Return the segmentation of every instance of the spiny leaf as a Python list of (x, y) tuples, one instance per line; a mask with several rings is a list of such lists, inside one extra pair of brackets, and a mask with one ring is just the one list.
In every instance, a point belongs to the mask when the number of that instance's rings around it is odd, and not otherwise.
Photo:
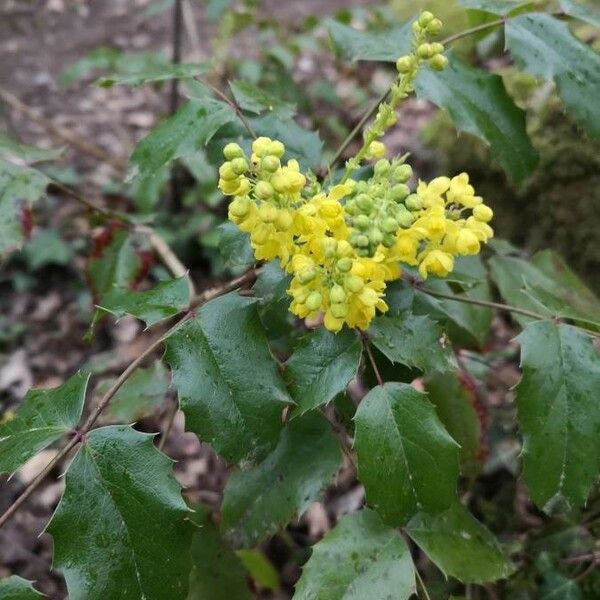
[(219, 250), (225, 262), (225, 266), (234, 271), (243, 271), (255, 263), (254, 253), (250, 244), (249, 235), (241, 230), (230, 221), (226, 221), (218, 227), (219, 235)]
[(360, 339), (355, 331), (346, 329), (336, 335), (322, 327), (304, 337), (286, 364), (286, 378), (289, 383), (290, 394), (297, 404), (295, 415), (301, 415), (307, 411), (329, 402), (339, 393), (344, 391), (350, 380), (355, 377), (361, 360), (362, 350)]
[(521, 361), (523, 376), (517, 387), (518, 420), (523, 434), (523, 475), (533, 500), (547, 512), (567, 510), (584, 505), (591, 487), (597, 479), (600, 469), (600, 405), (596, 399), (600, 390), (600, 355), (590, 336), (571, 326), (547, 321), (540, 321), (527, 326), (518, 338), (522, 348)]
[(277, 114), (284, 119), (289, 119), (293, 117), (296, 112), (296, 105), (283, 101), (251, 83), (247, 81), (237, 80), (229, 83), (230, 88), (237, 103), (244, 110), (257, 114), (264, 112), (271, 112)]
[(76, 427), (80, 419), (85, 398), (89, 375), (78, 373), (60, 386), (50, 389), (34, 389), (29, 391), (23, 400), (13, 419), (8, 421), (0, 426), (0, 472), (12, 473), (38, 452), (51, 444)]
[(357, 410), (354, 418), (356, 431), (355, 444), (358, 460), (358, 477), (365, 486), (368, 503), (391, 525), (402, 525), (419, 510), (440, 511), (448, 508), (455, 498), (458, 473), (458, 446), (446, 431), (436, 415), (434, 407), (423, 394), (406, 384), (396, 383), (387, 383), (371, 390), (363, 399)]
[(406, 531), (432, 561), (446, 574), (467, 583), (484, 583), (507, 577), (514, 571), (513, 567), (504, 554), (498, 542), (491, 532), (471, 515), (460, 503), (456, 502), (447, 511), (434, 516), (423, 513), (416, 514), (407, 525)]
[(451, 56), (449, 67), (440, 73), (429, 69), (424, 69), (419, 73), (416, 84), (416, 90), (418, 95), (431, 101), (440, 107), (447, 109), (455, 125), (458, 129), (475, 135), (491, 146), (492, 154), (515, 183), (521, 182), (534, 170), (539, 158), (526, 132), (525, 115), (524, 111), (517, 107), (506, 91), (501, 77), (469, 66), (462, 62), (455, 56)]
[(317, 497), (339, 467), (341, 456), (339, 445), (325, 418), (317, 412), (311, 412), (291, 421), (282, 431), (276, 447), (259, 465), (249, 470), (233, 473), (225, 488), (221, 512), (223, 524), (229, 538), (235, 546), (251, 546), (273, 533), (295, 515), (301, 515)]
[(294, 600), (346, 600), (355, 599), (386, 600), (392, 597), (396, 600), (406, 600), (416, 592), (413, 561), (405, 541), (395, 530), (383, 524), (376, 513), (366, 508), (354, 513), (344, 516), (324, 538), (314, 546), (311, 557), (303, 568), (302, 575), (296, 586)]
[(598, 101), (600, 90), (600, 55), (573, 35), (566, 24), (547, 14), (541, 13), (530, 13), (508, 20), (505, 27), (506, 45), (518, 66), (534, 76), (555, 81), (557, 90), (569, 113), (590, 135), (600, 138), (600, 107)]
[(188, 519), (190, 513), (182, 499), (179, 486), (172, 473), (172, 462), (153, 446), (151, 435), (139, 433), (129, 427), (113, 426), (96, 429), (88, 435), (68, 469), (64, 494), (47, 529), (54, 539), (54, 566), (65, 575), (70, 600), (105, 600), (112, 597), (127, 600), (177, 600), (186, 598), (191, 562), (189, 552), (194, 527)]
[(222, 102), (208, 98), (190, 100), (171, 117), (163, 121), (138, 143), (131, 157), (131, 167), (128, 179), (139, 178), (145, 179), (151, 178), (160, 171), (163, 166), (170, 164), (173, 160), (192, 155), (207, 144), (216, 132), (224, 125), (234, 120), (235, 114), (231, 107)]
[(409, 312), (394, 316), (379, 316), (374, 319), (369, 329), (369, 337), (373, 344), (391, 361), (424, 371), (436, 370), (441, 371), (447, 370), (450, 364), (450, 347), (441, 343), (442, 332), (438, 325), (427, 316), (416, 316)]
[(172, 369), (174, 384), (178, 392), (181, 407), (186, 416), (186, 427), (228, 460), (233, 462), (261, 457), (275, 445), (281, 425), (281, 413), (287, 402), (291, 402), (268, 347), (264, 332), (257, 313), (256, 301), (236, 294), (229, 294), (213, 300), (202, 307), (196, 317), (185, 324), (167, 341), (165, 359)]
[(3, 600), (41, 600), (44, 596), (35, 589), (31, 582), (16, 575), (11, 576), (0, 580), (0, 597)]
[(187, 276), (182, 276), (176, 279), (159, 282), (155, 287), (147, 291), (137, 292), (128, 289), (116, 288), (109, 290), (99, 303), (99, 307), (119, 318), (129, 314), (143, 321), (149, 326), (159, 321), (176, 315), (189, 304), (190, 299), (189, 292), (189, 281)]

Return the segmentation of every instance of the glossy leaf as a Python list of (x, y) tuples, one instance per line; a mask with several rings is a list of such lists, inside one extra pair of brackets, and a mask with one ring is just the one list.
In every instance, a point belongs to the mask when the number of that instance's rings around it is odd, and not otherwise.
[(567, 24), (547, 14), (541, 13), (530, 13), (508, 20), (505, 27), (506, 45), (518, 66), (532, 75), (548, 80), (554, 80), (557, 90), (569, 113), (590, 135), (600, 138), (600, 107), (598, 101), (600, 86), (600, 55), (571, 33)]
[(176, 159), (194, 155), (198, 149), (204, 147), (221, 127), (235, 119), (235, 113), (227, 104), (208, 98), (190, 100), (171, 117), (163, 121), (138, 143), (131, 157), (131, 167), (129, 175), (129, 179), (137, 178), (148, 179), (159, 173), (162, 167), (169, 164)]
[(186, 275), (175, 279), (160, 282), (153, 288), (146, 291), (138, 292), (121, 288), (113, 288), (105, 295), (99, 303), (99, 307), (119, 318), (131, 315), (145, 322), (148, 327), (161, 320), (166, 319), (175, 315), (188, 306), (190, 300), (189, 285), (189, 280)]
[(50, 389), (33, 389), (28, 392), (13, 418), (0, 426), (0, 473), (12, 473), (38, 452), (75, 428), (81, 417), (89, 376), (78, 373), (60, 386)]
[(591, 487), (597, 479), (600, 469), (600, 407), (597, 396), (600, 385), (600, 354), (594, 345), (591, 337), (574, 327), (549, 321), (541, 321), (528, 325), (518, 338), (522, 348), (521, 361), (523, 376), (517, 387), (518, 418), (523, 437), (523, 475), (534, 502), (548, 512), (576, 508), (584, 504)]
[(199, 525), (194, 534), (192, 542), (191, 551), (193, 566), (190, 576), (190, 588), (187, 600), (251, 600), (255, 597), (250, 591), (247, 584), (246, 571), (241, 561), (223, 539), (219, 531), (210, 518), (210, 510), (203, 507), (197, 507), (193, 518), (195, 523)]
[(242, 231), (235, 225), (231, 222), (227, 221), (218, 227), (219, 235), (219, 250), (225, 261), (225, 266), (230, 269), (236, 271), (242, 271), (256, 263), (248, 234)]
[(282, 118), (287, 119), (293, 117), (296, 112), (296, 105), (288, 103), (247, 81), (237, 80), (229, 83), (230, 88), (237, 103), (244, 110), (257, 114), (264, 112), (271, 112), (277, 114)]
[(404, 540), (397, 531), (385, 525), (374, 511), (364, 509), (354, 513), (344, 516), (332, 530), (314, 546), (311, 557), (303, 568), (302, 575), (296, 586), (294, 600), (358, 600), (362, 599), (377, 600), (386, 600), (392, 597), (396, 600), (407, 600), (416, 592), (414, 568), (410, 552)]
[[(131, 423), (151, 414), (161, 405), (165, 398), (169, 384), (169, 379), (167, 371), (160, 361), (156, 361), (152, 367), (144, 368), (138, 368), (134, 373), (123, 385), (112, 399), (106, 412), (111, 417), (125, 423)], [(96, 390), (97, 395), (106, 390), (101, 388)]]
[(544, 580), (540, 588), (539, 600), (583, 600), (584, 597), (582, 592), (581, 587), (577, 581), (569, 578), (558, 572), (549, 572), (544, 575)]
[(301, 415), (307, 411), (329, 402), (338, 394), (344, 391), (347, 385), (356, 375), (362, 357), (362, 345), (359, 337), (355, 331), (346, 328), (336, 335), (321, 327), (305, 336), (300, 343), (286, 364), (285, 375), (290, 393), (297, 405), (294, 415)]
[(320, 413), (312, 412), (291, 421), (282, 431), (276, 447), (258, 466), (248, 470), (233, 473), (225, 487), (221, 512), (223, 526), (234, 546), (249, 547), (276, 532), (278, 528), (296, 515), (301, 515), (318, 496), (337, 470), (341, 461), (339, 444), (326, 419)]
[(585, 21), (598, 28), (600, 28), (600, 10), (589, 3), (588, 5), (583, 4), (574, 0), (559, 0), (560, 8), (567, 14), (580, 20)]
[(236, 294), (228, 294), (205, 304), (194, 319), (187, 322), (167, 341), (165, 359), (173, 371), (173, 381), (179, 395), (180, 405), (186, 416), (186, 427), (230, 462), (258, 458), (275, 445), (281, 426), (281, 413), (286, 404), (291, 401), (268, 347), (264, 331), (258, 317), (256, 301)]
[(22, 247), (28, 233), (27, 228), (23, 223), (24, 216), (43, 195), (50, 181), (45, 175), (38, 171), (24, 166), (18, 166), (0, 158), (0, 259), (4, 258), (7, 254)]
[(440, 107), (447, 109), (457, 129), (475, 135), (483, 140), (490, 146), (492, 155), (503, 167), (513, 182), (518, 183), (524, 180), (534, 169), (538, 161), (538, 155), (527, 135), (524, 111), (517, 107), (506, 91), (501, 77), (466, 65), (455, 56), (451, 56), (448, 68), (441, 72), (425, 69), (420, 72), (416, 84), (417, 95), (431, 101)]
[(390, 361), (423, 371), (430, 371), (435, 370), (442, 371), (447, 370), (450, 365), (450, 346), (446, 343), (442, 343), (442, 332), (438, 325), (427, 316), (416, 316), (409, 312), (394, 316), (379, 316), (374, 319), (368, 331), (370, 340)]
[(201, 63), (196, 64), (169, 64), (157, 69), (133, 73), (123, 74), (113, 74), (102, 77), (95, 82), (100, 87), (109, 88), (115, 85), (127, 85), (135, 87), (148, 83), (156, 83), (174, 79), (181, 79), (192, 78), (207, 71), (209, 65)]
[(44, 596), (35, 589), (31, 582), (16, 575), (13, 575), (0, 580), (0, 597), (3, 600), (41, 600)]
[(458, 473), (458, 445), (449, 435), (439, 420), (432, 405), (423, 394), (406, 384), (396, 383), (388, 383), (373, 389), (364, 397), (355, 414), (355, 447), (358, 459), (358, 475), (366, 490), (367, 502), (381, 515), (385, 522), (394, 525), (402, 525), (419, 510), (440, 511), (448, 508), (455, 498)]
[(189, 517), (190, 513), (182, 499), (179, 486), (172, 473), (172, 462), (152, 445), (153, 436), (140, 433), (129, 427), (113, 426), (92, 430), (68, 469), (64, 494), (47, 529), (54, 539), (54, 566), (65, 576), (70, 600), (105, 600), (110, 597), (125, 600), (177, 600), (186, 598), (191, 562), (189, 552), (193, 530)]
[(434, 516), (421, 512), (413, 517), (406, 528), (408, 534), (443, 573), (468, 583), (481, 583), (494, 581), (509, 576), (513, 571), (513, 567), (504, 554), (497, 540), (489, 530), (472, 516), (464, 506), (457, 502), (451, 508), (440, 514)]

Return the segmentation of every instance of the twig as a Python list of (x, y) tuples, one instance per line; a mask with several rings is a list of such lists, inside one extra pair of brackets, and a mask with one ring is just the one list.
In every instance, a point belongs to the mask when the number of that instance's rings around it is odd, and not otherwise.
[(431, 598), (425, 585), (424, 581), (417, 568), (414, 569), (414, 570), (416, 578), (417, 581), (420, 586), (424, 596), (426, 600), (431, 600)]
[(11, 93), (0, 87), (0, 98), (9, 105), (26, 116), (32, 121), (38, 124), (59, 139), (69, 144), (80, 151), (104, 162), (105, 162), (121, 173), (127, 170), (128, 161), (114, 156), (102, 148), (79, 137), (69, 130), (52, 122), (41, 115), (34, 109), (28, 106)]
[(169, 413), (167, 423), (165, 427), (162, 435), (158, 445), (158, 450), (163, 451), (164, 447), (172, 429), (176, 415), (179, 409), (178, 401), (175, 398), (174, 404)]
[(203, 54), (200, 42), (200, 38), (196, 24), (193, 10), (188, 0), (183, 0), (182, 4), (183, 18), (184, 24), (189, 42), (192, 47), (192, 56), (190, 57), (193, 62), (200, 60)]
[(361, 336), (363, 346), (366, 352), (374, 372), (377, 381), (379, 386), (383, 386), (384, 384), (383, 380), (377, 366), (373, 355), (370, 347), (369, 340), (367, 334), (363, 332)]
[[(194, 316), (194, 312), (190, 310), (183, 315), (175, 324), (146, 348), (123, 372), (104, 395), (95, 409), (81, 427), (76, 430), (73, 437), (28, 485), (22, 493), (13, 503), (0, 518), (0, 528), (12, 516), (52, 470), (78, 443), (82, 441), (120, 388), (135, 371), (140, 364), (149, 356), (167, 339), (174, 333), (189, 319)], [(193, 307), (197, 307), (206, 302), (218, 296), (226, 293), (254, 279), (261, 269), (252, 269), (243, 275), (217, 288), (214, 288), (196, 296), (193, 300)]]

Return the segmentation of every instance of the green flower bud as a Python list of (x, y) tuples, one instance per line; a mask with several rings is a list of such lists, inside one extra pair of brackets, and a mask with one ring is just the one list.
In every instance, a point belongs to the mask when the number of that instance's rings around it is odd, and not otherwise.
[(285, 147), (283, 143), (277, 140), (274, 140), (269, 144), (268, 149), (269, 154), (274, 156), (278, 158), (282, 157), (285, 151)]
[(360, 277), (356, 275), (350, 274), (345, 278), (344, 283), (344, 287), (349, 291), (353, 293), (357, 293), (361, 291), (364, 286), (364, 281)]
[(343, 303), (346, 299), (346, 294), (342, 286), (336, 284), (331, 288), (330, 293), (330, 298), (332, 303), (336, 303), (338, 304)]
[(425, 27), (435, 18), (433, 14), (429, 11), (423, 11), (420, 15), (418, 19), (418, 22), (420, 26)]
[(238, 178), (238, 174), (233, 170), (231, 162), (225, 162), (220, 166), (219, 170), (219, 174), (220, 178), (226, 181), (232, 181)]
[(386, 159), (381, 159), (375, 163), (374, 168), (374, 172), (375, 176), (385, 176), (389, 173), (390, 167), (390, 162)]
[(367, 247), (369, 244), (369, 238), (365, 234), (357, 236), (356, 241), (356, 245), (359, 247)]
[(398, 58), (396, 62), (396, 69), (400, 74), (404, 74), (408, 73), (413, 69), (414, 65), (414, 60), (412, 56), (406, 55)]
[(435, 18), (429, 22), (426, 28), (427, 34), (434, 36), (438, 35), (441, 31), (443, 26), (442, 21), (439, 19)]
[(417, 50), (417, 54), (420, 58), (425, 59), (430, 59), (435, 54), (433, 50), (432, 45), (428, 43), (423, 43), (418, 46)]
[(401, 202), (409, 196), (410, 192), (410, 188), (404, 183), (400, 183), (393, 186), (390, 190), (390, 196), (393, 200), (397, 202)]
[(442, 43), (436, 42), (432, 42), (431, 45), (434, 54), (439, 54), (444, 52), (444, 46)]
[(229, 204), (229, 211), (235, 216), (240, 218), (245, 216), (249, 212), (250, 204), (250, 200), (246, 197), (237, 197)]
[(373, 202), (371, 198), (368, 194), (362, 193), (357, 196), (356, 201), (357, 206), (364, 212), (368, 214), (373, 208)]
[(353, 226), (360, 230), (365, 230), (371, 225), (371, 221), (368, 216), (363, 214), (359, 214), (353, 218), (352, 223), (353, 221)]
[(316, 270), (314, 266), (309, 266), (301, 270), (296, 276), (299, 282), (304, 285), (310, 282), (315, 278), (316, 274)]
[(232, 160), (236, 158), (241, 158), (245, 155), (242, 149), (238, 144), (234, 143), (228, 143), (224, 148), (223, 153), (224, 157), (228, 160)]
[(382, 230), (386, 233), (394, 233), (398, 228), (398, 224), (397, 220), (392, 217), (386, 217), (381, 224)]
[(281, 167), (278, 157), (271, 155), (263, 157), (260, 163), (260, 168), (268, 172), (274, 172)]
[(415, 220), (415, 216), (407, 210), (404, 211), (401, 211), (397, 218), (398, 222), (400, 226), (406, 228), (410, 227)]
[(352, 266), (352, 259), (348, 257), (343, 257), (337, 261), (337, 269), (341, 272), (347, 272), (351, 270)]
[(369, 232), (368, 234), (369, 242), (374, 246), (376, 246), (381, 243), (381, 242), (383, 238), (383, 234), (380, 229), (376, 228), (372, 228)]
[(448, 65), (448, 59), (442, 54), (437, 54), (430, 60), (430, 64), (433, 69), (439, 71), (443, 71)]
[(267, 203), (263, 203), (259, 208), (258, 212), (260, 220), (266, 223), (272, 223), (277, 220), (278, 214), (278, 210), (272, 205)]
[(410, 194), (405, 200), (405, 204), (408, 209), (412, 211), (420, 210), (422, 207), (422, 201), (420, 197), (416, 194)]
[(309, 295), (305, 302), (306, 307), (310, 310), (314, 311), (318, 310), (321, 306), (322, 302), (322, 298), (321, 294), (317, 291), (312, 291)]
[(418, 21), (419, 20), (412, 22), (412, 31), (416, 34), (420, 34), (422, 30), (422, 28)]
[(272, 197), (274, 193), (274, 189), (270, 183), (266, 181), (258, 181), (255, 187), (255, 195), (259, 198), (264, 200), (268, 200)]
[(405, 183), (412, 177), (413, 171), (411, 166), (407, 164), (402, 164), (397, 166), (394, 170), (393, 174), (395, 179), (400, 182)]
[(362, 247), (356, 249), (356, 252), (359, 257), (368, 257), (372, 256), (372, 253), (369, 247)]
[(342, 319), (347, 316), (348, 312), (348, 307), (346, 304), (338, 303), (332, 303), (330, 309), (332, 314), (336, 318)]
[(333, 238), (329, 237), (323, 239), (321, 243), (322, 243), (323, 253), (324, 251), (325, 256), (329, 258), (334, 256), (336, 252), (337, 248), (337, 241)]
[(248, 169), (248, 164), (245, 158), (238, 157), (232, 160), (230, 164), (232, 169), (237, 175), (241, 175), (245, 173)]
[(356, 205), (354, 201), (349, 201), (345, 204), (344, 209), (346, 213), (346, 214), (352, 216), (356, 214), (358, 210)]
[(390, 248), (395, 245), (396, 238), (394, 234), (395, 233), (385, 233), (383, 237), (382, 243), (386, 248)]

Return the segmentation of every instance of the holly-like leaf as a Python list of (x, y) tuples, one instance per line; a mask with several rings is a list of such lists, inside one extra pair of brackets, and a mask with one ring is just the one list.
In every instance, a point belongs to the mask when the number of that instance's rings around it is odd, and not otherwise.
[(464, 506), (457, 502), (449, 509), (439, 515), (431, 515), (421, 512), (414, 516), (406, 527), (406, 531), (432, 561), (447, 575), (468, 583), (482, 583), (494, 581), (509, 576), (513, 571), (513, 567), (506, 557), (498, 542), (491, 532), (471, 515)]
[[(225, 487), (222, 508), (222, 524), (234, 546), (251, 546), (268, 536), (276, 532), (278, 528), (296, 515), (301, 515), (316, 498), (340, 466), (341, 456), (339, 445), (326, 420), (320, 413), (312, 412), (291, 421), (282, 431), (276, 447), (259, 465), (249, 470), (233, 473)], [(260, 381), (256, 375), (254, 381)]]
[(152, 435), (143, 434), (123, 425), (96, 429), (88, 435), (68, 469), (64, 494), (48, 527), (48, 532), (54, 537), (54, 567), (63, 573), (67, 583), (70, 600), (105, 600), (112, 597), (127, 600), (176, 600), (186, 598), (191, 562), (189, 553), (193, 529), (189, 517), (190, 512), (183, 501), (179, 486), (172, 473), (172, 462), (153, 446)]
[(419, 72), (416, 84), (417, 95), (431, 101), (439, 107), (447, 109), (457, 129), (475, 135), (489, 144), (493, 155), (516, 184), (523, 181), (534, 169), (538, 161), (538, 155), (526, 132), (525, 112), (516, 106), (506, 91), (501, 77), (466, 65), (455, 56), (451, 56), (449, 67), (440, 73), (427, 68)]
[(268, 347), (264, 331), (259, 319), (255, 300), (234, 294), (229, 294), (213, 300), (202, 307), (196, 317), (186, 323), (167, 341), (165, 359), (172, 368), (174, 384), (178, 392), (180, 405), (186, 416), (186, 427), (228, 460), (234, 462), (246, 459), (258, 458), (274, 446), (281, 426), (281, 413), (286, 404), (291, 401)]
[(390, 61), (395, 62), (399, 56), (409, 51), (412, 37), (412, 20), (400, 26), (378, 31), (361, 31), (338, 22), (331, 20), (326, 24), (335, 50), (344, 58), (355, 62), (360, 60), (375, 61)]
[(408, 312), (395, 316), (378, 316), (373, 320), (368, 332), (370, 340), (390, 361), (423, 371), (446, 371), (450, 365), (450, 346), (442, 343), (442, 332), (438, 325), (427, 316), (417, 316)]
[(109, 88), (115, 85), (127, 85), (135, 87), (148, 83), (156, 83), (174, 79), (183, 79), (192, 78), (207, 71), (209, 65), (202, 63), (196, 64), (170, 64), (152, 70), (126, 74), (113, 74), (102, 77), (95, 82), (100, 87)]
[(458, 0), (459, 4), (468, 9), (474, 9), (483, 11), (498, 15), (507, 15), (513, 11), (528, 4), (530, 0)]
[(89, 376), (78, 373), (60, 386), (50, 389), (33, 389), (27, 393), (14, 417), (0, 426), (0, 473), (12, 473), (38, 452), (75, 428), (81, 417)]
[(518, 418), (523, 437), (523, 475), (534, 502), (548, 512), (575, 508), (584, 504), (591, 487), (597, 479), (600, 469), (600, 406), (597, 399), (600, 388), (600, 355), (589, 335), (572, 326), (545, 321), (530, 324), (520, 335), (522, 378), (517, 387)]
[(559, 0), (560, 8), (567, 14), (575, 18), (585, 21), (598, 28), (600, 28), (600, 10), (589, 3), (587, 5), (575, 0)]
[(18, 576), (14, 575), (0, 580), (0, 597), (3, 600), (41, 600), (44, 596), (34, 588), (31, 582)]
[[(145, 368), (138, 368), (135, 372), (123, 385), (114, 396), (106, 412), (111, 417), (122, 422), (129, 423), (140, 419), (153, 413), (158, 408), (165, 398), (169, 384), (169, 377), (166, 369), (161, 362), (157, 360), (152, 367)], [(107, 390), (108, 384), (106, 388), (98, 386), (96, 394), (100, 394)]]
[(176, 159), (194, 155), (200, 148), (204, 147), (221, 127), (235, 119), (235, 112), (225, 103), (208, 98), (190, 100), (171, 117), (163, 121), (138, 143), (131, 157), (131, 167), (129, 175), (129, 180), (135, 178), (150, 179), (160, 172), (162, 167), (169, 164)]
[(406, 600), (416, 593), (414, 567), (410, 553), (405, 541), (395, 530), (385, 525), (374, 511), (364, 509), (355, 513), (344, 516), (324, 538), (314, 546), (311, 557), (303, 568), (302, 575), (296, 586), (294, 600), (342, 600), (351, 599), (387, 600), (392, 597), (396, 600)]
[(231, 270), (241, 272), (254, 264), (255, 260), (248, 233), (242, 231), (230, 221), (226, 221), (218, 227), (219, 233), (219, 250), (225, 261), (225, 266)]
[(28, 233), (28, 228), (24, 224), (24, 214), (31, 210), (31, 206), (42, 197), (50, 180), (42, 173), (32, 168), (16, 165), (0, 158), (0, 259), (4, 258), (7, 254), (22, 247)]
[(286, 364), (286, 379), (289, 383), (288, 387), (291, 395), (297, 404), (295, 415), (301, 415), (307, 411), (329, 402), (338, 394), (344, 391), (350, 380), (355, 377), (361, 360), (362, 348), (360, 339), (354, 330), (345, 329), (336, 335), (323, 328), (319, 328), (304, 337)]
[(99, 303), (99, 307), (119, 318), (131, 315), (145, 322), (148, 327), (159, 321), (174, 316), (189, 305), (190, 298), (189, 289), (189, 281), (187, 275), (174, 279), (160, 282), (150, 290), (139, 292), (121, 288), (113, 288), (105, 295)]
[(237, 80), (229, 83), (230, 88), (237, 103), (244, 110), (257, 114), (264, 112), (271, 112), (277, 114), (284, 119), (289, 119), (293, 117), (296, 112), (296, 106), (268, 93), (264, 90), (247, 81)]
[(508, 20), (505, 27), (506, 45), (518, 66), (532, 75), (548, 80), (554, 80), (557, 90), (569, 113), (590, 135), (600, 138), (600, 107), (598, 101), (600, 86), (600, 55), (571, 33), (567, 24), (547, 14), (541, 13), (530, 13)]
[(569, 578), (558, 572), (549, 572), (544, 575), (544, 580), (540, 588), (539, 600), (582, 600), (584, 598), (581, 587), (577, 581)]
[(363, 399), (355, 414), (355, 444), (358, 460), (358, 476), (365, 487), (368, 502), (390, 525), (402, 525), (419, 510), (437, 512), (448, 508), (455, 498), (458, 473), (458, 445), (449, 435), (439, 420), (432, 405), (423, 394), (406, 384), (396, 383), (387, 383), (371, 390)]
[[(489, 262), (491, 275), (502, 296), (509, 304), (552, 317), (563, 317), (593, 324), (600, 324), (600, 301), (568, 267), (558, 255), (548, 249), (536, 254), (528, 261), (514, 256), (493, 256)], [(512, 317), (523, 326), (532, 321), (531, 317), (516, 314)]]
[(477, 471), (481, 458), (481, 423), (474, 406), (474, 399), (471, 392), (461, 381), (455, 372), (439, 373), (429, 373), (425, 379), (425, 387), (430, 401), (434, 404), (437, 414), (447, 431), (460, 446), (459, 454), (463, 472), (467, 474), (473, 474)]
[(246, 571), (241, 561), (223, 539), (219, 531), (210, 518), (210, 511), (203, 507), (199, 506), (192, 520), (199, 525), (193, 536), (191, 551), (193, 566), (190, 576), (190, 588), (187, 600), (251, 600), (255, 597), (250, 591), (247, 584)]

